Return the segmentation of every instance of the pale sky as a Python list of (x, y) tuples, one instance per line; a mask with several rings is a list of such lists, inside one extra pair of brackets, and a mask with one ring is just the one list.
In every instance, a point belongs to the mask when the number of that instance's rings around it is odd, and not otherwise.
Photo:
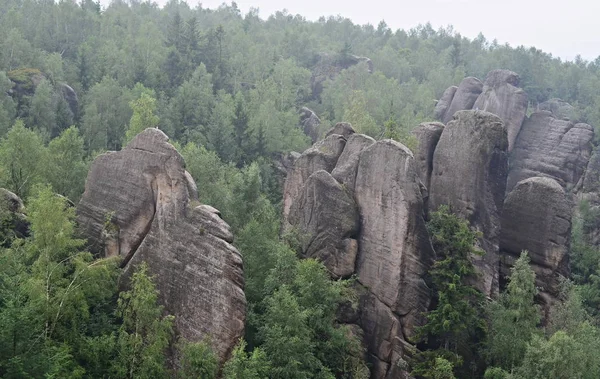
[[(454, 30), (469, 38), (475, 38), (481, 31), (489, 41), (496, 39), (502, 44), (507, 42), (514, 47), (521, 45), (532, 46), (564, 59), (573, 60), (578, 53), (585, 59), (592, 60), (600, 56), (600, 0), (406, 0), (369, 0), (365, 1), (347, 0), (238, 0), (237, 4), (244, 13), (251, 7), (259, 8), (261, 17), (265, 18), (276, 11), (286, 9), (292, 14), (299, 14), (310, 20), (317, 20), (320, 16), (339, 15), (346, 17), (359, 24), (369, 23), (375, 26), (383, 19), (391, 29), (409, 29), (418, 25), (430, 22), (435, 29), (442, 26), (453, 25)], [(187, 0), (191, 7), (201, 2), (204, 8), (214, 8), (222, 4), (223, 0)], [(155, 0), (159, 4), (163, 4), (168, 0)], [(100, 0), (104, 5), (111, 0)]]

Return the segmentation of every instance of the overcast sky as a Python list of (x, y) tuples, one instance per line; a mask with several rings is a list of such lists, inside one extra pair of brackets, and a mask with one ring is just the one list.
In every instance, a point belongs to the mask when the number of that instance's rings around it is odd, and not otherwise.
[[(406, 29), (428, 22), (436, 29), (441, 26), (453, 25), (455, 30), (468, 37), (475, 38), (481, 31), (490, 42), (495, 38), (501, 43), (507, 42), (512, 46), (534, 46), (561, 58), (572, 60), (578, 54), (588, 61), (600, 56), (600, 0), (426, 0), (362, 0), (238, 0), (237, 4), (244, 13), (251, 7), (259, 8), (261, 17), (265, 18), (276, 11), (284, 9), (293, 14), (300, 14), (310, 20), (317, 20), (320, 16), (341, 15), (361, 24), (371, 23), (375, 26), (383, 19), (394, 30), (399, 28)], [(194, 6), (201, 2), (204, 8), (218, 7), (224, 0), (187, 0), (188, 4)], [(155, 0), (160, 4), (164, 4), (167, 0)], [(104, 5), (111, 0), (100, 0)]]

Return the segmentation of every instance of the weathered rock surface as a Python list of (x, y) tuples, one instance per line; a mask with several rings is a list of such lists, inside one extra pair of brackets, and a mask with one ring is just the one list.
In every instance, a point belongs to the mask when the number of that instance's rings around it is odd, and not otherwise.
[(306, 107), (302, 107), (300, 111), (300, 125), (303, 131), (306, 135), (310, 137), (313, 144), (318, 140), (319, 136), (319, 126), (321, 122), (318, 116), (310, 109)]
[(3, 235), (0, 236), (0, 243), (4, 247), (9, 247), (11, 242), (15, 237), (22, 238), (29, 236), (29, 223), (25, 214), (24, 215), (25, 210), (23, 202), (16, 194), (4, 188), (0, 188), (0, 221), (2, 228)]
[(424, 220), (424, 209), (416, 166), (411, 152), (401, 144), (391, 140), (383, 140), (372, 145), (361, 153), (356, 179), (355, 196), (360, 213), (359, 255), (356, 267), (359, 282), (369, 288), (370, 298), (363, 305), (361, 316), (366, 339), (376, 360), (387, 367), (387, 376), (374, 373), (377, 378), (391, 377), (394, 366), (392, 350), (399, 354), (402, 342), (414, 335), (415, 327), (423, 323), (423, 313), (427, 310), (430, 300), (430, 292), (423, 278), (433, 261), (434, 254)]
[(343, 122), (339, 122), (332, 128), (326, 133), (326, 137), (328, 137), (333, 134), (343, 135), (342, 136), (347, 139), (348, 138), (353, 134), (355, 133), (355, 131), (350, 123)]
[(418, 126), (412, 132), (415, 136), (417, 140), (417, 147), (415, 152), (414, 152), (416, 164), (421, 181), (429, 191), (430, 185), (431, 175), (433, 171), (433, 159), (435, 150), (444, 129), (444, 125), (436, 122), (428, 122), (426, 123), (422, 123)]
[(451, 86), (445, 90), (440, 99), (438, 100), (434, 109), (434, 116), (436, 119), (443, 120), (446, 113), (458, 88), (457, 86)]
[(454, 114), (458, 111), (472, 109), (477, 99), (482, 92), (483, 88), (483, 83), (478, 79), (474, 77), (466, 77), (460, 84), (456, 90), (446, 111), (440, 119), (445, 124), (452, 120)]
[(522, 250), (527, 250), (531, 259), (531, 264), (536, 274), (536, 286), (541, 288), (542, 295), (546, 294), (551, 298), (558, 295), (559, 276), (569, 276), (569, 258), (568, 254), (570, 242), (572, 203), (567, 194), (558, 182), (551, 178), (537, 177), (532, 177), (519, 182), (506, 198), (504, 205), (500, 243), (503, 258), (501, 267), (503, 275), (508, 275), (509, 269), (513, 263), (520, 255)]
[(481, 275), (477, 284), (482, 291), (490, 296), (496, 294), (500, 288), (498, 279), (500, 219), (504, 200), (508, 167), (508, 144), (506, 132), (501, 119), (493, 114), (481, 111), (460, 111), (455, 114), (454, 120), (448, 123), (442, 133), (434, 153), (431, 186), (429, 193), (429, 208), (434, 211), (443, 205), (448, 205), (453, 212), (460, 215), (470, 222), (471, 226), (483, 234), (480, 240), (481, 248), (486, 254), (482, 257), (473, 257), (474, 263)]
[[(355, 310), (350, 305), (340, 308), (340, 321), (358, 325), (362, 328), (372, 366), (372, 379), (408, 377), (406, 364), (401, 364), (412, 347), (406, 341), (415, 334), (415, 327), (423, 323), (423, 314), (428, 309), (431, 294), (424, 278), (433, 261), (434, 254), (424, 220), (424, 206), (416, 163), (411, 151), (401, 144), (390, 140), (375, 142), (372, 138), (359, 134), (349, 133), (347, 141), (339, 134), (332, 134), (299, 157), (286, 183), (283, 202), (290, 204), (288, 221), (303, 233), (302, 255), (322, 260), (334, 277), (356, 274), (361, 288), (359, 309)], [(328, 156), (327, 161), (321, 157), (323, 146), (340, 146), (343, 151)]]
[(231, 244), (233, 237), (229, 228), (213, 207), (191, 204), (196, 201), (195, 184), (185, 169), (183, 158), (168, 141), (168, 137), (159, 129), (147, 129), (132, 140), (122, 151), (102, 154), (93, 163), (87, 179), (85, 191), (77, 209), (79, 227), (90, 242), (94, 252), (108, 256), (121, 255), (126, 274), (130, 274), (140, 262), (146, 262), (155, 278), (161, 301), (167, 312), (176, 316), (175, 325), (180, 335), (191, 341), (200, 341), (209, 336), (214, 351), (222, 363), (243, 334), (246, 302), (243, 290), (244, 283), (241, 256)]
[(336, 134), (332, 134), (317, 143), (303, 153), (295, 162), (294, 166), (289, 172), (284, 185), (283, 196), (283, 220), (285, 229), (292, 202), (296, 199), (308, 177), (317, 171), (322, 170), (329, 172), (333, 170), (345, 146), (346, 140), (342, 135)]
[(561, 120), (571, 121), (575, 121), (573, 119), (575, 108), (567, 102), (557, 98), (553, 98), (542, 103), (538, 105), (538, 110), (545, 110), (551, 112), (554, 117)]
[(348, 191), (326, 171), (321, 170), (312, 174), (304, 184), (302, 190), (292, 204), (289, 220), (290, 224), (296, 227), (301, 234), (302, 253), (305, 258), (316, 258), (324, 264), (334, 277), (348, 277), (353, 274), (355, 267), (355, 262), (358, 251), (358, 245), (355, 238), (358, 231), (358, 210), (355, 202)]
[(338, 160), (336, 166), (332, 172), (332, 176), (340, 183), (343, 184), (348, 191), (354, 192), (355, 182), (360, 154), (363, 150), (375, 143), (374, 139), (368, 136), (361, 134), (351, 134), (348, 138), (344, 149)]
[(510, 163), (511, 168), (507, 184), (507, 190), (511, 190), (520, 181), (531, 177), (540, 176), (553, 178), (568, 190), (574, 188), (582, 177), (591, 155), (592, 147), (591, 143), (594, 135), (593, 128), (586, 124), (556, 119), (549, 111), (535, 112), (524, 122), (511, 154)]
[(507, 70), (494, 70), (489, 72), (483, 86), (483, 90), (477, 99), (473, 107), (476, 109), (489, 112), (498, 116), (504, 121), (504, 125), (507, 131), (508, 143), (508, 150), (511, 151), (527, 112), (528, 102), (527, 94), (522, 89), (518, 87), (520, 79), (517, 73)]

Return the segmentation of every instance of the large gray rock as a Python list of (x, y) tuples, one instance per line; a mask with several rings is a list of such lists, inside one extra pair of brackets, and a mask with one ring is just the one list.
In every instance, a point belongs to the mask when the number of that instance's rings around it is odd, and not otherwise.
[(483, 89), (483, 83), (478, 79), (474, 77), (466, 77), (460, 84), (455, 92), (451, 102), (446, 111), (440, 119), (445, 124), (452, 120), (454, 115), (457, 111), (473, 109), (472, 108)]
[(25, 214), (25, 210), (23, 202), (16, 194), (4, 188), (0, 188), (0, 244), (4, 247), (9, 247), (14, 239), (15, 238), (26, 238), (29, 234), (29, 222)]
[(437, 122), (428, 122), (426, 123), (422, 123), (418, 126), (412, 132), (415, 136), (417, 140), (417, 147), (414, 153), (418, 171), (421, 181), (429, 191), (431, 176), (433, 169), (433, 159), (435, 150), (444, 129), (444, 125)]
[(286, 229), (289, 223), (287, 221), (292, 203), (296, 199), (308, 177), (317, 171), (322, 170), (330, 172), (334, 169), (339, 158), (345, 146), (346, 140), (342, 135), (336, 134), (332, 134), (317, 143), (303, 153), (295, 162), (293, 167), (289, 172), (285, 181), (283, 193), (283, 217), (284, 229)]
[(500, 243), (502, 254), (502, 275), (507, 275), (512, 264), (520, 255), (522, 250), (527, 250), (531, 259), (531, 264), (536, 274), (536, 286), (540, 287), (542, 293), (554, 297), (558, 296), (559, 284), (559, 276), (569, 276), (569, 249), (571, 226), (572, 203), (567, 194), (560, 184), (553, 179), (540, 177), (532, 177), (519, 182), (506, 198), (502, 218), (502, 227)]
[(538, 176), (550, 177), (558, 181), (567, 190), (573, 189), (581, 179), (591, 155), (594, 132), (592, 127), (586, 124), (556, 119), (549, 111), (539, 111), (532, 114), (524, 123), (514, 146), (510, 159), (510, 165), (511, 169), (508, 177), (507, 190), (511, 190), (520, 181), (531, 177)]
[(344, 185), (347, 190), (354, 192), (355, 182), (360, 154), (363, 150), (375, 143), (374, 139), (368, 136), (361, 134), (351, 134), (348, 138), (343, 151), (339, 158), (335, 168), (332, 172), (332, 176), (340, 183)]
[(224, 362), (244, 331), (246, 301), (243, 290), (244, 282), (241, 256), (231, 244), (233, 237), (229, 228), (213, 207), (191, 204), (197, 201), (194, 184), (185, 169), (183, 158), (168, 141), (168, 137), (159, 129), (147, 129), (132, 140), (122, 151), (105, 153), (95, 159), (87, 178), (85, 191), (77, 209), (78, 223), (84, 235), (90, 241), (92, 250), (105, 256), (122, 256), (126, 275), (130, 275), (139, 263), (146, 262), (155, 278), (160, 300), (167, 312), (175, 316), (175, 326), (181, 336), (191, 341), (209, 340), (220, 361)]
[(538, 110), (545, 110), (551, 112), (554, 117), (558, 119), (569, 121), (574, 121), (575, 108), (567, 102), (557, 98), (553, 98), (542, 103), (538, 105)]
[(326, 137), (330, 137), (328, 136), (335, 134), (341, 135), (345, 138), (348, 139), (351, 135), (355, 133), (355, 131), (350, 123), (344, 122), (339, 122), (326, 133)]
[(449, 107), (458, 88), (457, 86), (451, 86), (445, 90), (440, 99), (438, 100), (434, 109), (434, 116), (436, 119), (443, 120), (446, 113)]
[(319, 136), (319, 126), (321, 122), (318, 116), (310, 109), (306, 107), (302, 107), (300, 111), (300, 125), (304, 133), (311, 138), (312, 143), (314, 143), (318, 140)]
[(508, 164), (507, 150), (508, 146), (506, 131), (500, 118), (493, 114), (481, 111), (460, 111), (455, 114), (454, 120), (447, 124), (436, 147), (433, 160), (433, 170), (429, 195), (429, 208), (434, 211), (443, 205), (448, 205), (452, 211), (460, 215), (470, 222), (471, 226), (482, 233), (480, 241), (481, 247), (486, 254), (482, 257), (473, 257), (474, 264), (481, 275), (477, 283), (482, 292), (491, 296), (497, 293), (499, 289), (498, 277), (500, 220), (505, 193)]
[(358, 248), (358, 244), (355, 238), (358, 231), (358, 210), (355, 202), (349, 192), (326, 171), (321, 170), (312, 174), (304, 184), (302, 190), (292, 204), (289, 221), (292, 226), (296, 227), (300, 235), (303, 258), (315, 258), (323, 262), (334, 278), (347, 277), (353, 275)]
[(473, 107), (476, 109), (489, 112), (497, 115), (504, 121), (504, 125), (507, 131), (508, 143), (508, 150), (511, 151), (527, 112), (528, 102), (527, 94), (518, 86), (520, 80), (518, 74), (508, 70), (494, 70), (489, 72), (485, 81), (482, 92), (477, 99)]
[(401, 144), (391, 140), (382, 140), (370, 146), (361, 153), (355, 185), (355, 197), (359, 207), (360, 217), (359, 255), (356, 267), (359, 282), (368, 287), (370, 292), (375, 296), (402, 320), (403, 335), (410, 338), (414, 333), (414, 327), (423, 323), (423, 314), (427, 309), (430, 299), (430, 293), (423, 277), (431, 265), (434, 255), (424, 220), (424, 209), (415, 162), (410, 150)]

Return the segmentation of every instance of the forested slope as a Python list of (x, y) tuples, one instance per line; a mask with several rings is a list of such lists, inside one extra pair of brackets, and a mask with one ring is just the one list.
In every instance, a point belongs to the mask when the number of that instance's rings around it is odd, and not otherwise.
[[(172, 0), (162, 8), (147, 2), (114, 0), (105, 10), (92, 1), (3, 0), (0, 6), (0, 185), (22, 198), (24, 205), (7, 193), (7, 206), (2, 211), (2, 250), (0, 254), (0, 376), (9, 378), (48, 377), (156, 378), (174, 376), (184, 378), (367, 378), (372, 367), (360, 342), (361, 332), (339, 324), (344, 312), (353, 313), (361, 290), (354, 276), (332, 275), (318, 260), (297, 258), (303, 241), (291, 231), (281, 236), (282, 185), (288, 152), (302, 152), (338, 122), (350, 122), (356, 131), (377, 139), (392, 138), (414, 150), (417, 142), (410, 132), (421, 122), (434, 120), (434, 107), (446, 89), (470, 76), (484, 78), (491, 69), (508, 69), (520, 74), (520, 87), (527, 93), (530, 113), (545, 101), (557, 97), (571, 104), (569, 118), (600, 128), (600, 60), (565, 62), (534, 48), (504, 46), (480, 36), (472, 41), (448, 29), (433, 30), (428, 24), (411, 30), (392, 30), (385, 24), (360, 26), (338, 16), (313, 21), (280, 12), (263, 21), (255, 10), (243, 15), (234, 3), (211, 10)], [(104, 152), (122, 149), (140, 132), (153, 126), (163, 130), (185, 160), (185, 168), (197, 182), (199, 202), (215, 206), (230, 226), (244, 261), (245, 296), (248, 303), (245, 336), (223, 367), (209, 347), (210, 341), (184, 341), (173, 327), (177, 323), (161, 309), (152, 276), (144, 265), (134, 274), (128, 291), (119, 291), (120, 260), (91, 255), (77, 232), (73, 207), (80, 200), (92, 160)], [(482, 377), (487, 368), (486, 378), (597, 378), (600, 367), (598, 318), (600, 254), (594, 236), (600, 217), (584, 200), (574, 221), (571, 247), (572, 283), (566, 281), (554, 314), (543, 320), (534, 299), (538, 292), (526, 255), (516, 261), (505, 292), (492, 301), (475, 292), (468, 279), (473, 269), (467, 258), (476, 237), (463, 221), (444, 210), (434, 213), (427, 226), (436, 251), (456, 254), (430, 273), (447, 311), (430, 309), (429, 324), (410, 341), (423, 350), (400, 369), (427, 378)], [(311, 136), (301, 125), (301, 107), (308, 107), (320, 120)]]

